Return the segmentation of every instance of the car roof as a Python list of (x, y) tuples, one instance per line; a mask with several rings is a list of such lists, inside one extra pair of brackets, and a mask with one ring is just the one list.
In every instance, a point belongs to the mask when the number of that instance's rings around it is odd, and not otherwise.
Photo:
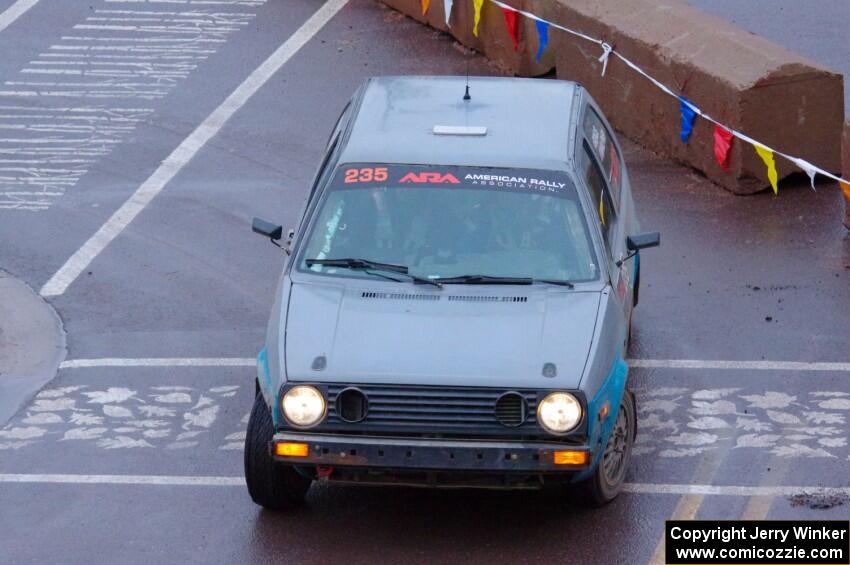
[[(339, 163), (389, 163), (459, 165), (564, 170), (568, 161), (575, 95), (580, 87), (575, 83), (561, 80), (496, 77), (468, 77), (471, 100), (463, 100), (467, 77), (404, 76), (371, 78), (365, 83), (346, 142), (339, 157)], [(488, 128), (485, 136), (433, 134), (434, 126), (482, 126)]]

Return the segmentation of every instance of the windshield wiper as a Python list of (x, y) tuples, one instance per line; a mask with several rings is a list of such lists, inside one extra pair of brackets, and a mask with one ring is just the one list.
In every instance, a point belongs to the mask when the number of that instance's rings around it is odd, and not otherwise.
[(461, 275), (461, 276), (432, 279), (435, 281), (446, 284), (495, 284), (518, 285), (530, 285), (535, 281), (531, 278), (523, 277), (507, 277), (480, 275)]
[(534, 279), (533, 282), (538, 283), (542, 283), (554, 285), (563, 286), (569, 288), (574, 288), (574, 284), (570, 281), (566, 280), (544, 279)]
[[(423, 277), (421, 277), (408, 273), (408, 266), (377, 262), (359, 258), (341, 258), (337, 259), (305, 259), (306, 266), (318, 265), (345, 268), (367, 272), (372, 271), (383, 271), (397, 273), (407, 276), (411, 280), (417, 283), (442, 287), (440, 282)], [(397, 279), (389, 279), (399, 281)]]
[(487, 284), (524, 285), (530, 285), (536, 283), (542, 283), (563, 286), (570, 288), (574, 287), (572, 282), (565, 280), (543, 279), (538, 279), (527, 277), (509, 277), (478, 275), (461, 275), (463, 276), (439, 278), (433, 280), (445, 284), (479, 284), (483, 285)]

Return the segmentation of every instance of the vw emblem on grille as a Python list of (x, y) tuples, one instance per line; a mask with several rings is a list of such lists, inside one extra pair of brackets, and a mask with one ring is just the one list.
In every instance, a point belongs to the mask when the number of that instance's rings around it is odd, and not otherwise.
[(521, 425), (525, 422), (528, 412), (526, 399), (519, 392), (510, 391), (501, 395), (498, 399), (495, 406), (495, 415), (497, 420), (503, 425), (507, 427), (517, 427)]

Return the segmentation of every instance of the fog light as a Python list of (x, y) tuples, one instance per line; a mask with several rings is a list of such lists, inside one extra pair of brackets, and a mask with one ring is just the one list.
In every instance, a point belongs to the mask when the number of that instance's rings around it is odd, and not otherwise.
[(304, 443), (275, 443), (275, 455), (285, 457), (307, 457), (309, 453), (309, 445)]
[(589, 460), (589, 453), (585, 451), (554, 451), (554, 464), (559, 465), (583, 466), (587, 464)]

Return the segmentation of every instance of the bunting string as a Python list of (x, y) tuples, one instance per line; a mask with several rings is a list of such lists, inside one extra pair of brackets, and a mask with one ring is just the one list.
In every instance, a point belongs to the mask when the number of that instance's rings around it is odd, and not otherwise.
[[(488, 0), (502, 9), (511, 39), (518, 45), (516, 19), (510, 17), (508, 13), (518, 14), (535, 21), (539, 42), (536, 59), (539, 62), (548, 44), (548, 31), (550, 27), (599, 46), (602, 52), (598, 60), (602, 64), (601, 75), (605, 76), (610, 56), (614, 56), (666, 94), (679, 101), (681, 117), (681, 127), (680, 138), (685, 143), (689, 141), (697, 116), (715, 125), (714, 144), (715, 158), (724, 171), (729, 171), (728, 159), (733, 139), (736, 138), (753, 146), (757, 154), (765, 164), (769, 181), (774, 192), (778, 194), (778, 175), (775, 163), (775, 155), (781, 156), (795, 165), (808, 175), (813, 189), (815, 188), (815, 178), (818, 174), (838, 182), (845, 191), (850, 191), (850, 181), (837, 176), (802, 159), (774, 149), (722, 123), (703, 111), (692, 102), (662, 83), (607, 43), (584, 33), (544, 19), (530, 12), (516, 8), (499, 0)], [(477, 38), (482, 6), (484, 0), (473, 0), (474, 12), (474, 22), (473, 33)], [(453, 0), (444, 0), (445, 19), (448, 26)], [(427, 10), (428, 0), (422, 0), (423, 12)]]

